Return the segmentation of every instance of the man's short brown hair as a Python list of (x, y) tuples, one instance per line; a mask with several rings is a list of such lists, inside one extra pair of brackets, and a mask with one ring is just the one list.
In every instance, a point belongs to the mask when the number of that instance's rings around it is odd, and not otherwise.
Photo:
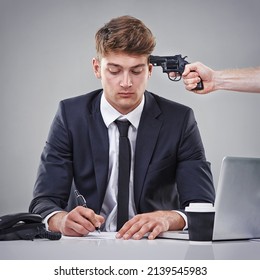
[(114, 18), (97, 31), (95, 36), (97, 56), (100, 58), (106, 55), (111, 52), (121, 52), (129, 54), (145, 55), (149, 56), (155, 48), (156, 43), (155, 38), (152, 33), (150, 29), (146, 27), (142, 21), (136, 18), (129, 16), (123, 16), (121, 17)]

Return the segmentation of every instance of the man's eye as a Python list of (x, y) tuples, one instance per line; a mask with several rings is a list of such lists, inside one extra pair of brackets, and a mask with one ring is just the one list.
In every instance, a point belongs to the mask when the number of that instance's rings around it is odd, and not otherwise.
[(114, 75), (119, 74), (120, 70), (116, 68), (108, 68), (109, 72)]
[(135, 68), (137, 69), (133, 69), (132, 72), (133, 74), (137, 75), (142, 73), (143, 69), (144, 68)]

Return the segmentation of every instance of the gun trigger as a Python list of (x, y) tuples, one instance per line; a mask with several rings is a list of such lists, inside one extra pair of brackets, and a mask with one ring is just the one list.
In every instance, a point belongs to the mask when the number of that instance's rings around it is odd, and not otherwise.
[(168, 72), (168, 78), (172, 81), (176, 82), (181, 80), (181, 76), (179, 72), (175, 72), (175, 77), (171, 77)]

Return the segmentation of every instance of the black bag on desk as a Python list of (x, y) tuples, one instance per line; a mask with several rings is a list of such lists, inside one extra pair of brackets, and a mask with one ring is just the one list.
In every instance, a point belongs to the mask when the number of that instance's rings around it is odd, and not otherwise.
[(0, 217), (0, 241), (5, 240), (32, 240), (36, 238), (46, 238), (52, 240), (57, 240), (61, 238), (61, 233), (49, 232), (47, 231), (40, 215), (36, 214), (28, 213), (17, 213), (13, 214), (7, 215)]

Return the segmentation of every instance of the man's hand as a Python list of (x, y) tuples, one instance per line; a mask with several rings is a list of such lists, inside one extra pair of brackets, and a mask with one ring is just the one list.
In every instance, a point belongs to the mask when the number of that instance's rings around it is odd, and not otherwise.
[[(199, 94), (206, 94), (211, 92), (215, 90), (215, 78), (214, 80), (215, 71), (210, 68), (199, 62), (194, 62), (196, 63), (186, 64), (185, 69), (182, 75), (183, 81), (187, 90), (192, 91)], [(203, 90), (194, 90), (194, 89), (201, 80), (202, 80), (204, 88)]]
[(60, 232), (64, 235), (71, 236), (84, 236), (91, 232), (95, 231), (95, 227), (100, 227), (104, 223), (104, 219), (102, 216), (98, 215), (91, 209), (80, 206), (78, 206), (68, 213), (69, 212), (60, 212), (54, 215), (50, 218), (48, 223), (49, 225), (49, 230), (57, 232)]
[(118, 238), (128, 239), (132, 238), (136, 240), (140, 239), (149, 232), (148, 239), (152, 240), (156, 238), (160, 233), (170, 230), (180, 230), (184, 228), (185, 222), (181, 215), (174, 211), (155, 211), (157, 212), (146, 213), (137, 215), (127, 222), (124, 225), (119, 231), (116, 236)]

